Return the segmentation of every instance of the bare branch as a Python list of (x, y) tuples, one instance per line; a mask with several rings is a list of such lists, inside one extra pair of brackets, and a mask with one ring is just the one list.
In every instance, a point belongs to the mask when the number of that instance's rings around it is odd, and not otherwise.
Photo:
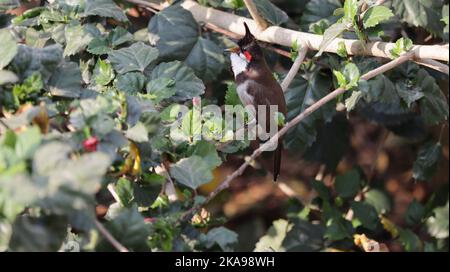
[(120, 252), (129, 252), (129, 250), (125, 247), (117, 240), (113, 237), (111, 233), (97, 220), (94, 220), (94, 222), (96, 226), (99, 231), (103, 236), (114, 248)]
[(261, 31), (265, 30), (268, 26), (267, 22), (261, 17), (253, 1), (254, 0), (243, 0), (250, 14), (254, 20), (257, 26)]
[(295, 60), (288, 73), (285, 78), (281, 84), (282, 89), (285, 93), (298, 71), (299, 69), (304, 60), (308, 50), (308, 46), (304, 45), (299, 49), (299, 54)]
[(443, 73), (447, 75), (449, 75), (449, 66), (435, 60), (429, 59), (417, 59), (419, 60), (414, 60), (417, 64), (422, 65), (427, 67), (438, 71)]

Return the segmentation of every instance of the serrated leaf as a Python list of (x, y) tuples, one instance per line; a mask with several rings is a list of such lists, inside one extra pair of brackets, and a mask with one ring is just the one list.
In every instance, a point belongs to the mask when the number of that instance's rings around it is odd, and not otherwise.
[(262, 236), (256, 244), (254, 251), (257, 252), (263, 252), (271, 250), (279, 252), (280, 251), (284, 251), (282, 244), (288, 232), (292, 229), (293, 225), (288, 222), (287, 220), (283, 219), (279, 219), (272, 222), (272, 226), (269, 228), (264, 236)]
[(368, 28), (373, 27), (377, 25), (381, 22), (386, 20), (394, 16), (393, 12), (388, 8), (384, 6), (372, 6), (365, 12), (363, 17), (362, 19), (364, 28)]
[(12, 62), (13, 70), (22, 80), (30, 76), (36, 72), (40, 72), (42, 76), (43, 82), (47, 81), (49, 77), (53, 74), (56, 68), (61, 61), (63, 52), (60, 45), (55, 44), (44, 48), (35, 48), (29, 47), (25, 45), (19, 45), (19, 49), (16, 56)]
[(408, 229), (403, 229), (399, 228), (399, 239), (402, 244), (404, 248), (407, 252), (418, 252), (422, 250), (422, 245), (421, 241), (417, 235), (415, 233)]
[(128, 207), (130, 206), (132, 202), (134, 197), (133, 190), (133, 183), (127, 179), (125, 178), (120, 178), (117, 182), (115, 187), (115, 191), (117, 194), (119, 198), (121, 203), (124, 207)]
[[(106, 223), (105, 226), (112, 235), (125, 247), (130, 250), (137, 251), (148, 251), (149, 249), (147, 243), (147, 237), (150, 233), (150, 230), (144, 221), (144, 219), (138, 211), (136, 206), (131, 206), (133, 207), (121, 209), (116, 217), (112, 220)], [(109, 241), (102, 239), (96, 249), (100, 251), (116, 251), (116, 249), (111, 245)]]
[(141, 42), (133, 43), (130, 47), (115, 50), (110, 53), (108, 58), (116, 70), (119, 74), (123, 74), (129, 72), (137, 71), (144, 72), (145, 68), (158, 58), (158, 50)]
[(194, 71), (190, 68), (186, 66), (180, 61), (172, 61), (174, 62), (162, 63), (154, 68), (150, 76), (150, 80), (154, 80), (158, 78), (165, 78), (172, 79), (175, 83), (173, 88), (176, 89), (176, 94), (169, 99), (171, 101), (183, 101), (194, 97), (199, 96), (204, 93), (205, 86), (201, 80), (195, 76)]
[(233, 247), (237, 244), (238, 240), (238, 234), (224, 227), (218, 227), (211, 229), (208, 233), (200, 238), (203, 243), (205, 243), (208, 248), (210, 248), (216, 244), (220, 247), (222, 251), (226, 252), (233, 251)]
[(324, 229), (322, 225), (316, 225), (304, 220), (295, 218), (297, 219), (292, 220), (292, 226), (290, 229), (286, 229), (287, 233), (282, 243), (282, 248), (289, 252), (313, 252), (320, 251), (324, 247), (323, 243), (324, 243), (323, 239), (324, 235)]
[(172, 97), (177, 91), (174, 86), (175, 85), (175, 81), (173, 79), (164, 77), (160, 77), (152, 80), (147, 84), (146, 88), (147, 92), (150, 96), (150, 97), (155, 103), (159, 103), (163, 100)]
[(88, 16), (95, 15), (99, 16), (104, 17), (112, 18), (118, 21), (125, 22), (129, 21), (128, 20), (128, 19), (124, 13), (121, 8), (120, 8), (111, 0), (86, 0), (86, 4), (84, 12), (84, 16)]
[(424, 120), (427, 125), (434, 125), (439, 123), (448, 119), (449, 113), (449, 106), (445, 97), (440, 88), (437, 84), (435, 79), (431, 76), (424, 69), (420, 69), (416, 76), (417, 80), (417, 84), (421, 89), (425, 97), (419, 100), (419, 104), (422, 116)]
[(441, 9), (443, 5), (444, 1), (428, 0), (393, 0), (392, 5), (396, 15), (397, 15), (404, 21), (412, 25), (422, 27), (428, 30), (433, 34), (440, 34), (442, 30), (443, 24), (440, 20), (441, 16)]
[[(318, 72), (315, 72), (308, 81), (300, 76), (295, 77), (285, 94), (286, 103), (288, 108), (287, 119), (289, 121), (302, 112), (321, 98), (326, 95), (327, 95), (331, 88), (331, 82), (328, 77)], [(330, 121), (335, 112), (335, 107), (332, 103), (328, 103), (320, 108), (305, 119), (292, 129), (288, 131), (285, 139), (286, 149), (303, 151), (314, 142), (317, 132), (317, 125)]]
[(185, 64), (192, 68), (195, 71), (196, 75), (203, 79), (203, 80), (210, 81), (214, 80), (224, 67), (224, 61), (223, 51), (215, 43), (210, 40), (200, 37), (188, 55), (185, 60)]
[[(328, 26), (329, 25), (333, 24), (337, 21), (338, 17), (333, 14), (334, 10), (342, 7), (341, 1), (337, 0), (310, 0), (306, 5), (301, 18), (301, 25), (303, 30), (308, 30), (310, 26), (317, 23), (321, 21)], [(321, 33), (315, 33), (318, 34), (323, 34)]]
[(81, 92), (81, 85), (82, 81), (80, 69), (77, 63), (71, 62), (63, 62), (54, 73), (50, 79), (49, 84), (49, 90), (52, 95), (57, 96), (76, 98), (80, 96)]
[(363, 201), (374, 207), (378, 213), (379, 214), (386, 214), (390, 212), (391, 208), (391, 203), (389, 199), (385, 193), (380, 190), (376, 189), (370, 189), (369, 191), (364, 194), (365, 199)]
[(242, 103), (237, 93), (236, 86), (237, 85), (233, 82), (234, 83), (228, 83), (227, 86), (227, 90), (225, 96), (225, 105), (230, 105), (234, 106), (238, 105), (242, 105)]
[(149, 140), (148, 137), (148, 132), (145, 126), (140, 122), (139, 121), (136, 125), (128, 129), (126, 133), (126, 137), (131, 140), (138, 143), (142, 142), (146, 142)]
[(64, 216), (50, 215), (43, 215), (39, 217), (21, 216), (17, 218), (13, 225), (13, 231), (9, 245), (9, 249), (12, 251), (44, 252), (53, 251), (57, 251), (61, 246), (67, 233), (67, 220)]
[(115, 76), (114, 71), (110, 63), (106, 61), (99, 59), (96, 64), (94, 71), (93, 77), (96, 83), (103, 86), (107, 85), (113, 80)]
[(175, 164), (171, 167), (170, 172), (173, 178), (178, 182), (182, 184), (195, 190), (198, 187), (211, 181), (212, 177), (211, 170), (210, 166), (200, 157), (195, 155), (190, 157), (182, 159)]
[(339, 22), (332, 25), (325, 30), (322, 40), (321, 44), (319, 46), (319, 50), (316, 55), (316, 56), (320, 56), (325, 49), (330, 45), (333, 40), (339, 36), (345, 31), (347, 30), (347, 25), (344, 23)]
[(337, 176), (335, 180), (335, 189), (339, 196), (343, 197), (344, 198), (353, 198), (361, 189), (361, 178), (359, 172), (356, 170), (351, 170), (342, 175)]
[(0, 40), (2, 41), (2, 45), (0, 48), (0, 70), (2, 70), (5, 66), (9, 64), (17, 53), (18, 51), (18, 47), (16, 42), (10, 32), (9, 29), (0, 29)]
[(375, 231), (380, 224), (379, 221), (378, 214), (374, 207), (367, 203), (363, 202), (357, 202), (353, 201), (351, 204), (351, 207), (354, 212), (355, 218), (356, 218), (361, 222), (362, 226), (370, 230)]
[(425, 215), (425, 207), (414, 199), (409, 205), (405, 215), (405, 219), (406, 223), (410, 226), (418, 225), (418, 224), (422, 223), (423, 218)]
[(254, 3), (258, 11), (265, 20), (266, 20), (273, 25), (280, 25), (286, 22), (289, 18), (287, 14), (268, 0), (255, 0)]
[(343, 10), (344, 8), (344, 20), (347, 22), (353, 22), (357, 12), (358, 8), (358, 1), (356, 0), (345, 0), (344, 3)]
[(189, 153), (203, 158), (211, 169), (215, 169), (214, 168), (219, 166), (222, 162), (222, 161), (217, 152), (215, 145), (211, 142), (206, 141), (204, 140), (200, 140), (202, 141), (198, 141), (192, 148), (192, 151), (190, 152)]
[(402, 99), (408, 106), (410, 108), (413, 103), (419, 100), (423, 97), (424, 97), (424, 94), (419, 87), (418, 87), (409, 88), (405, 82), (401, 82), (401, 81), (396, 83), (395, 87), (398, 94)]
[(70, 56), (80, 52), (86, 48), (89, 44), (93, 38), (92, 34), (83, 26), (79, 24), (75, 25), (71, 25), (67, 26), (65, 30), (65, 34), (66, 46), (64, 50), (64, 56)]
[[(155, 45), (159, 51), (159, 57), (163, 60), (182, 60), (186, 58), (198, 40), (198, 25), (190, 12), (178, 5), (172, 5), (153, 16), (150, 21), (148, 27), (149, 38), (150, 44)], [(167, 31), (169, 29), (172, 31)]]
[(436, 174), (437, 170), (442, 154), (442, 147), (440, 143), (428, 142), (421, 147), (419, 151), (416, 159), (413, 165), (413, 178), (419, 180), (428, 180), (432, 178)]
[(144, 86), (145, 82), (145, 77), (142, 73), (138, 72), (131, 72), (127, 73), (118, 75), (115, 81), (115, 84), (116, 88), (122, 91), (132, 94), (134, 94), (142, 90)]

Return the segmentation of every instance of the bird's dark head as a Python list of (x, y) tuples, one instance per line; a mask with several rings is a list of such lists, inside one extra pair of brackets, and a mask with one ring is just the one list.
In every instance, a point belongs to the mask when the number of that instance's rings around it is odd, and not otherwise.
[(233, 53), (240, 55), (244, 57), (245, 55), (246, 60), (248, 63), (263, 59), (263, 54), (261, 49), (257, 42), (256, 38), (253, 35), (250, 31), (248, 26), (244, 21), (245, 32), (245, 36), (239, 40), (237, 42), (237, 46), (236, 47), (225, 50), (225, 51)]
[(245, 32), (245, 36), (241, 39), (238, 41), (238, 45), (242, 53), (247, 56), (250, 55), (251, 60), (254, 60), (262, 58), (262, 51), (259, 45), (258, 44), (256, 39), (250, 31), (250, 30), (248, 26), (244, 21)]

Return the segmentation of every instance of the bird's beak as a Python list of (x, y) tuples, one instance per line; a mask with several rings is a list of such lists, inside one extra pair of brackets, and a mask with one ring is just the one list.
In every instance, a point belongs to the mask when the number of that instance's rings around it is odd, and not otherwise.
[(231, 53), (237, 53), (241, 50), (240, 49), (239, 47), (234, 47), (226, 49), (225, 48), (224, 52)]

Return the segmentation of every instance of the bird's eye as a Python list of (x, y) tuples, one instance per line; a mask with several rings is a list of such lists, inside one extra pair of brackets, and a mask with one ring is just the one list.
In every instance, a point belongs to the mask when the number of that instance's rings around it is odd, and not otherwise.
[(247, 51), (245, 51), (243, 52), (245, 57), (246, 57), (247, 61), (251, 61), (252, 57), (252, 55)]

